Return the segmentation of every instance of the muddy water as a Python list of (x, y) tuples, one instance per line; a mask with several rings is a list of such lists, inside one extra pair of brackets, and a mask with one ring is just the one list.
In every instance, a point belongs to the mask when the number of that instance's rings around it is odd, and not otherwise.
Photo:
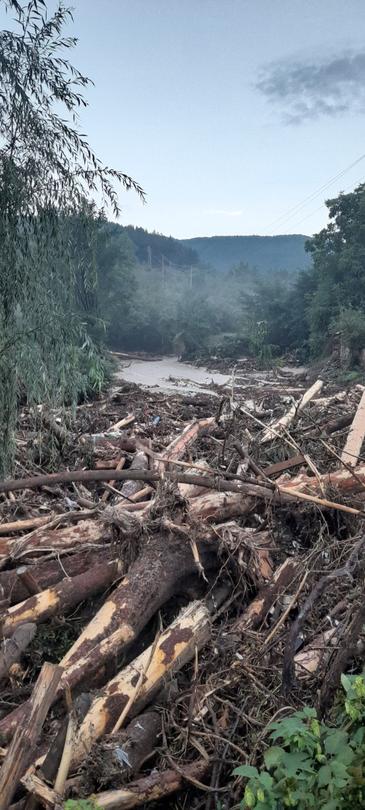
[(225, 385), (230, 383), (230, 374), (225, 374), (209, 371), (203, 367), (198, 368), (188, 363), (178, 362), (178, 358), (166, 357), (159, 360), (119, 360), (119, 369), (116, 374), (116, 379), (135, 383), (148, 388), (157, 389), (163, 392), (178, 392), (195, 393), (199, 392), (214, 393), (209, 387), (212, 382), (218, 385)]

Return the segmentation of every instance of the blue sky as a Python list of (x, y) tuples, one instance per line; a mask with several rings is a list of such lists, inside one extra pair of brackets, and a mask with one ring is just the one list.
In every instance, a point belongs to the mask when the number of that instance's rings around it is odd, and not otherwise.
[(327, 222), (323, 198), (351, 188), (365, 177), (365, 159), (289, 218), (283, 215), (365, 152), (365, 0), (200, 0), (73, 0), (74, 12), (73, 31), (80, 41), (73, 55), (74, 64), (93, 79), (96, 85), (86, 92), (90, 106), (82, 115), (81, 127), (100, 156), (108, 165), (127, 171), (141, 183), (148, 196), (144, 207), (133, 193), (121, 194), (122, 223), (142, 226), (179, 237), (219, 234), (313, 233)]

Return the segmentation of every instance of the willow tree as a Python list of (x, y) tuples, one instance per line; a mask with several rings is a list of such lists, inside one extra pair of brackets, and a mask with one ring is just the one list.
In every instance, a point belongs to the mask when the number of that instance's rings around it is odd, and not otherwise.
[(86, 102), (82, 93), (90, 81), (69, 62), (68, 53), (76, 44), (76, 39), (63, 35), (64, 27), (70, 22), (71, 11), (62, 5), (48, 18), (45, 0), (30, 0), (23, 6), (15, 0), (0, 0), (13, 17), (10, 29), (0, 31), (0, 474), (6, 473), (10, 468), (17, 407), (17, 396), (20, 377), (24, 393), (40, 398), (51, 391), (61, 400), (76, 372), (77, 323), (73, 317), (72, 302), (74, 282), (72, 262), (68, 262), (64, 222), (96, 198), (118, 215), (117, 182), (143, 196), (142, 188), (127, 175), (102, 164), (79, 129), (77, 115)]

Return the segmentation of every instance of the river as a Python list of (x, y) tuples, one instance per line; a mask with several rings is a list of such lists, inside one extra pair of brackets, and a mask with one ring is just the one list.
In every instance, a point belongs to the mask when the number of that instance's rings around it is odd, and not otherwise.
[(157, 360), (136, 359), (126, 360), (119, 360), (119, 369), (116, 373), (116, 378), (167, 393), (179, 392), (194, 393), (201, 392), (214, 393), (210, 387), (211, 383), (218, 385), (228, 385), (231, 379), (231, 375), (210, 371), (203, 367), (198, 367), (185, 362), (180, 362), (174, 357), (167, 357)]

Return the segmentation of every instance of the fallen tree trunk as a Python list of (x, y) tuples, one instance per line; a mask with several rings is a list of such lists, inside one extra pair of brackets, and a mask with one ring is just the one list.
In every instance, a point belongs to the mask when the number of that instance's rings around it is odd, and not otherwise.
[[(58, 559), (43, 561), (25, 567), (37, 584), (37, 592), (41, 591), (56, 584), (65, 577), (75, 577), (102, 562), (111, 562), (116, 551), (107, 545), (95, 550), (89, 549), (62, 557), (62, 561)], [(31, 595), (25, 581), (18, 576), (18, 568), (0, 572), (0, 591), (4, 600), (8, 601), (10, 605), (14, 605), (25, 600)]]
[(290, 409), (286, 414), (276, 421), (265, 430), (260, 443), (263, 444), (273, 439), (287, 428), (293, 421), (298, 413), (305, 408), (305, 407), (321, 390), (323, 386), (323, 381), (319, 379), (306, 391), (299, 402), (293, 404)]
[(274, 574), (268, 584), (262, 588), (256, 598), (251, 602), (242, 615), (238, 618), (233, 627), (234, 632), (243, 633), (249, 629), (252, 630), (258, 629), (267, 616), (268, 612), (289, 586), (291, 585), (298, 570), (299, 562), (293, 558), (287, 558)]
[(9, 675), (9, 671), (14, 664), (19, 662), (23, 654), (35, 636), (36, 632), (36, 624), (34, 623), (27, 622), (16, 628), (11, 638), (6, 638), (2, 643), (0, 649), (0, 679), (1, 679)]
[(350, 428), (346, 443), (341, 455), (341, 461), (351, 467), (356, 467), (365, 436), (365, 392), (364, 390), (354, 418)]
[[(189, 484), (179, 483), (178, 486), (179, 491), (182, 496), (187, 499), (197, 497), (205, 492), (205, 488), (198, 484)], [(203, 460), (196, 460), (194, 467), (188, 468), (187, 472), (193, 475), (204, 474), (203, 470), (206, 470), (206, 474), (208, 475), (212, 473), (212, 471), (207, 461)], [(197, 471), (196, 467), (199, 467), (200, 472)]]
[(168, 675), (178, 670), (194, 657), (196, 649), (200, 649), (210, 637), (210, 615), (207, 607), (202, 602), (194, 602), (181, 612), (175, 620), (161, 635), (154, 650), (153, 645), (145, 651), (111, 681), (107, 685), (92, 702), (90, 709), (80, 727), (74, 745), (72, 764), (73, 768), (79, 765), (96, 741), (105, 734), (111, 732), (124, 709), (134, 694), (141, 675), (141, 686), (133, 706), (134, 713), (144, 707), (159, 690)]
[(253, 507), (255, 502), (252, 497), (247, 497), (240, 493), (232, 492), (212, 492), (191, 500), (189, 507), (189, 513), (193, 519), (207, 521), (222, 520), (247, 514)]
[[(144, 482), (136, 480), (126, 480), (123, 485), (120, 491), (122, 497), (129, 498), (137, 493), (144, 488)], [(147, 455), (141, 450), (136, 452), (131, 464), (130, 470), (148, 470), (149, 464)]]
[[(134, 640), (159, 608), (173, 596), (184, 591), (186, 585), (198, 571), (189, 541), (180, 538), (177, 543), (175, 536), (167, 535), (153, 535), (146, 541), (142, 553), (131, 567), (127, 575), (92, 619), (61, 661), (65, 671), (60, 683), (59, 694), (68, 686), (72, 689), (80, 683), (85, 685), (104, 664), (112, 659)], [(18, 707), (0, 721), (0, 740), (6, 741), (10, 740), (20, 721), (27, 703)], [(215, 542), (199, 544), (200, 563), (207, 572), (216, 568), (217, 562)]]
[(200, 434), (206, 430), (212, 429), (216, 424), (215, 417), (210, 417), (205, 419), (197, 420), (187, 425), (183, 431), (170, 443), (160, 456), (157, 465), (157, 469), (164, 473), (168, 468), (168, 462), (180, 459), (185, 452), (196, 440)]
[(152, 801), (158, 801), (182, 789), (186, 784), (198, 782), (209, 773), (210, 767), (208, 760), (202, 759), (183, 767), (179, 766), (179, 770), (154, 771), (149, 775), (129, 784), (126, 788), (118, 790), (112, 790), (97, 794), (92, 798), (102, 810), (127, 810), (134, 807), (140, 806)]
[(111, 535), (106, 526), (96, 521), (87, 520), (75, 525), (61, 529), (49, 529), (43, 528), (27, 537), (0, 541), (0, 556), (12, 560), (17, 560), (29, 555), (35, 556), (47, 552), (65, 552), (89, 545), (96, 545), (102, 547), (111, 540)]
[(15, 629), (26, 622), (33, 622), (37, 624), (45, 621), (51, 617), (60, 614), (66, 614), (76, 605), (102, 591), (112, 584), (121, 572), (122, 568), (121, 563), (117, 560), (101, 563), (93, 568), (72, 578), (67, 577), (52, 587), (31, 596), (24, 601), (10, 608), (3, 613), (1, 618), (3, 635), (6, 637), (11, 635)]
[(37, 741), (50, 706), (54, 698), (62, 673), (62, 668), (45, 662), (41, 671), (29, 702), (29, 708), (25, 721), (9, 747), (0, 771), (0, 810), (7, 810), (19, 783), (34, 755)]

